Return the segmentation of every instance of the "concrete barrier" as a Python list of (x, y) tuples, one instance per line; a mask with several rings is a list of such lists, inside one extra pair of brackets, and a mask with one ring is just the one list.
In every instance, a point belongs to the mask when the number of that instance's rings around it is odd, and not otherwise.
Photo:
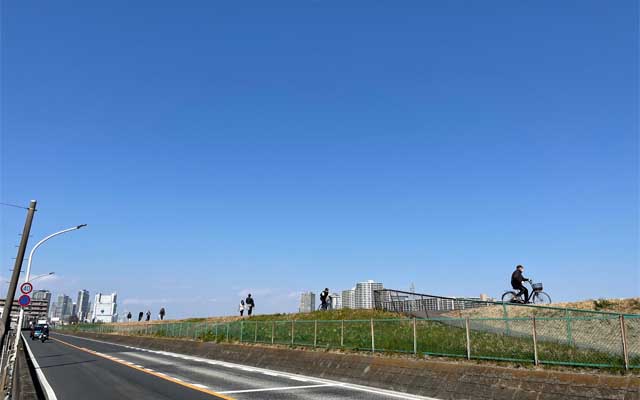
[(36, 400), (42, 398), (41, 393), (38, 386), (37, 379), (24, 348), (24, 344), (21, 341), (18, 347), (15, 363), (12, 387), (12, 400)]
[(640, 400), (640, 378), (636, 375), (619, 376), (602, 374), (565, 372), (550, 370), (501, 367), (468, 363), (413, 359), (282, 348), (265, 346), (202, 342), (174, 339), (141, 337), (107, 334), (78, 333), (74, 335), (139, 347), (180, 353), (265, 368), (410, 393), (443, 399), (499, 399), (574, 400), (597, 399)]

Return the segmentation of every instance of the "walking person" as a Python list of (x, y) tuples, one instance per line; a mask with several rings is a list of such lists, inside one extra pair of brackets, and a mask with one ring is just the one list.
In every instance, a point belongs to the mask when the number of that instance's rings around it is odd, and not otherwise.
[(132, 317), (132, 316), (131, 312), (128, 312), (126, 318), (127, 318), (127, 322), (130, 322)]
[(140, 311), (138, 315), (138, 321), (139, 323), (142, 319), (144, 315), (144, 312), (142, 311)]
[(163, 306), (160, 310), (159, 315), (159, 319), (162, 320), (163, 320), (165, 315), (165, 310)]
[(151, 315), (151, 313), (149, 309), (146, 314), (146, 320), (147, 322), (150, 321)]
[(252, 311), (255, 306), (255, 304), (254, 300), (249, 293), (245, 301), (245, 302), (247, 309), (247, 315), (250, 316), (252, 315)]
[(245, 304), (244, 300), (241, 300), (240, 302), (239, 309), (240, 315), (242, 318), (245, 308)]

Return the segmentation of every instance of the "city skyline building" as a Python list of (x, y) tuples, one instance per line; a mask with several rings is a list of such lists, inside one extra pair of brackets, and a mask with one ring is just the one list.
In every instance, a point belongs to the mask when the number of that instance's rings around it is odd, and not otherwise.
[(304, 313), (306, 313), (311, 312), (315, 310), (315, 293), (310, 291), (309, 292), (305, 292), (301, 294), (299, 309), (299, 312)]
[(342, 307), (342, 298), (341, 294), (337, 293), (332, 293), (330, 294), (331, 302), (331, 308), (334, 309), (341, 309)]
[(51, 317), (56, 318), (60, 320), (64, 320), (73, 314), (73, 303), (71, 298), (65, 294), (62, 294), (57, 297), (57, 299), (52, 308), (52, 312)]
[(88, 290), (84, 289), (78, 292), (77, 303), (76, 301), (77, 307), (76, 315), (80, 321), (84, 321), (88, 319), (89, 307), (89, 299), (90, 295)]
[(383, 290), (383, 284), (372, 280), (369, 280), (364, 282), (360, 282), (356, 284), (355, 293), (355, 308), (360, 309), (374, 309), (374, 290)]
[(344, 290), (342, 291), (341, 300), (342, 304), (341, 308), (348, 309), (355, 309), (356, 307), (355, 296), (355, 288), (351, 288), (353, 289)]
[(98, 293), (95, 295), (92, 316), (92, 321), (97, 322), (103, 322), (108, 323), (113, 322), (117, 322), (118, 317), (117, 310), (117, 293), (112, 293), (108, 295), (100, 293)]

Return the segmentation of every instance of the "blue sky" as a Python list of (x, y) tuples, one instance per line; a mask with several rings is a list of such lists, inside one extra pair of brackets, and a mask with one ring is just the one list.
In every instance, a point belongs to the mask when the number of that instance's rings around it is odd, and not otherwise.
[[(501, 294), (515, 264), (525, 264), (528, 274), (543, 282), (554, 300), (640, 296), (638, 219), (638, 5), (636, 1), (416, 2), (314, 1), (221, 3), (217, 2), (48, 2), (35, 4), (10, 0), (2, 3), (2, 64), (1, 201), (27, 205), (31, 198), (39, 200), (31, 244), (48, 233), (83, 222), (90, 227), (53, 240), (39, 250), (34, 261), (34, 274), (56, 271), (56, 276), (40, 285), (75, 296), (80, 288), (119, 293), (121, 311), (166, 308), (170, 316), (230, 314), (242, 294), (253, 291), (259, 312), (294, 311), (301, 290), (346, 289), (363, 280), (375, 279), (392, 288), (407, 289), (414, 281), (417, 291), (445, 295)], [(2, 205), (1, 272), (4, 281), (13, 263), (25, 211)]]

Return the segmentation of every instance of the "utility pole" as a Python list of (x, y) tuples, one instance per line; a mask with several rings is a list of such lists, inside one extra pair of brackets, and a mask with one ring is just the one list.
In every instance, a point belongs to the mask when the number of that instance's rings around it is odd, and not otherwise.
[(12, 275), (8, 289), (2, 316), (2, 323), (0, 326), (0, 347), (3, 346), (6, 338), (6, 334), (10, 328), (10, 315), (17, 286), (23, 263), (29, 237), (34, 214), (36, 210), (36, 200), (31, 200), (26, 219)]

